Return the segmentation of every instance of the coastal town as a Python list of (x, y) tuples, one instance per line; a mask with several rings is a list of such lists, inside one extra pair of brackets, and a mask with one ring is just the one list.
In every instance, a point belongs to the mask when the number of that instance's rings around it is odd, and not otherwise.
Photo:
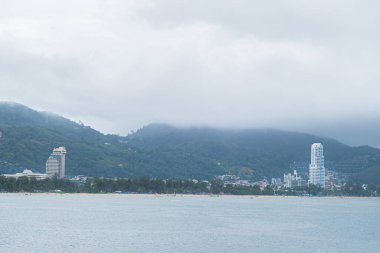
[[(257, 181), (241, 178), (233, 173), (216, 176), (211, 180), (189, 179), (160, 179), (145, 177), (136, 179), (93, 177), (82, 175), (68, 176), (65, 174), (66, 170), (66, 147), (55, 147), (46, 162), (45, 173), (37, 173), (27, 169), (15, 174), (4, 174), (0, 176), (5, 179), (0, 181), (0, 192), (6, 192), (10, 190), (4, 186), (6, 180), (12, 180), (21, 181), (22, 177), (27, 180), (23, 182), (42, 182), (52, 180), (62, 180), (68, 183), (65, 189), (45, 188), (46, 191), (61, 192), (79, 192), (83, 191), (87, 192), (100, 193), (110, 192), (117, 193), (171, 193), (222, 194), (245, 195), (295, 195), (299, 196), (350, 195), (377, 196), (379, 190), (376, 186), (365, 184), (358, 185), (347, 182), (347, 180), (334, 171), (325, 169), (323, 145), (320, 143), (315, 143), (311, 145), (311, 157), (309, 167), (309, 173), (299, 174), (296, 169), (292, 172), (284, 173), (283, 178), (267, 178)], [(25, 191), (22, 185), (14, 191)], [(31, 191), (39, 192), (45, 191), (37, 188)]]

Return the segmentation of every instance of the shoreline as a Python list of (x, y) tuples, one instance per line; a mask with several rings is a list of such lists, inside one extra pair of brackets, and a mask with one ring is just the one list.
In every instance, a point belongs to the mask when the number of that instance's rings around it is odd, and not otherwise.
[(248, 198), (252, 199), (259, 198), (320, 198), (357, 199), (373, 199), (380, 198), (379, 196), (293, 196), (271, 195), (235, 195), (223, 194), (219, 195), (211, 194), (160, 194), (138, 193), (55, 193), (45, 192), (39, 193), (17, 192), (12, 193), (0, 193), (0, 197), (9, 196), (84, 196), (107, 196), (114, 197), (118, 196), (131, 197), (177, 197), (202, 198)]

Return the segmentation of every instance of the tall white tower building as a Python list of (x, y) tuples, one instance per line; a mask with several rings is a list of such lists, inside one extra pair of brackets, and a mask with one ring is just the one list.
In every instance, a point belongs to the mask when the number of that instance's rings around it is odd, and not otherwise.
[(325, 188), (325, 169), (324, 164), (323, 145), (320, 143), (315, 143), (311, 145), (311, 162), (309, 168), (309, 183), (312, 184)]
[(66, 151), (65, 147), (58, 147), (60, 148), (55, 148), (52, 153), (48, 159), (46, 163), (46, 173), (49, 177), (53, 177), (56, 176), (59, 178), (64, 178), (65, 176), (65, 159)]

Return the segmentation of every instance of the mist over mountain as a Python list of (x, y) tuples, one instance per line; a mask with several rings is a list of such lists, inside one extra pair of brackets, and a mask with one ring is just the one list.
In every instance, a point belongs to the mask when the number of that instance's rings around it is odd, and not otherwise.
[(380, 149), (380, 136), (379, 132), (380, 126), (380, 121), (379, 117), (354, 116), (356, 117), (352, 117), (344, 119), (336, 119), (333, 121), (328, 121), (318, 120), (317, 122), (311, 123), (309, 122), (303, 125), (300, 122), (300, 126), (296, 127), (291, 127), (292, 129), (296, 129), (300, 131), (304, 131), (313, 133), (319, 135), (325, 136), (329, 136), (342, 142), (352, 146), (369, 145)]
[(54, 114), (45, 112), (39, 112), (22, 105), (13, 103), (0, 103), (0, 173), (19, 171), (23, 168), (30, 168), (43, 173), (46, 160), (54, 147), (64, 146), (68, 149), (66, 170), (68, 175), (82, 174), (91, 176), (120, 177), (133, 177), (145, 175), (166, 178), (211, 178), (216, 175), (228, 173), (236, 174), (244, 178), (259, 179), (266, 177), (280, 177), (284, 173), (296, 168), (302, 173), (306, 173), (310, 157), (310, 145), (315, 142), (324, 143), (326, 167), (350, 176), (355, 180), (376, 182), (380, 181), (380, 150), (369, 146), (351, 147), (332, 139), (308, 134), (269, 129), (224, 129), (200, 127), (178, 127), (162, 124), (150, 124), (125, 137), (116, 135), (106, 135), (89, 127)]

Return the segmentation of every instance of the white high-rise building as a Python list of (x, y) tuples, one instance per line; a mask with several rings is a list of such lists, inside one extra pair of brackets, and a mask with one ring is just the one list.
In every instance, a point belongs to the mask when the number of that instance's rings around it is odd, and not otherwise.
[(65, 147), (58, 147), (60, 148), (55, 148), (52, 153), (48, 159), (46, 163), (46, 173), (49, 177), (53, 177), (55, 176), (59, 178), (64, 178), (65, 176), (65, 159), (66, 151)]
[(293, 176), (291, 173), (285, 174), (284, 175), (284, 186), (288, 188), (301, 187), (306, 185), (306, 181), (301, 178), (301, 175), (300, 177), (295, 169)]
[(309, 168), (309, 183), (312, 184), (325, 188), (325, 180), (326, 182), (325, 175), (326, 175), (325, 170), (324, 164), (323, 145), (320, 143), (315, 143), (311, 145), (311, 162)]

